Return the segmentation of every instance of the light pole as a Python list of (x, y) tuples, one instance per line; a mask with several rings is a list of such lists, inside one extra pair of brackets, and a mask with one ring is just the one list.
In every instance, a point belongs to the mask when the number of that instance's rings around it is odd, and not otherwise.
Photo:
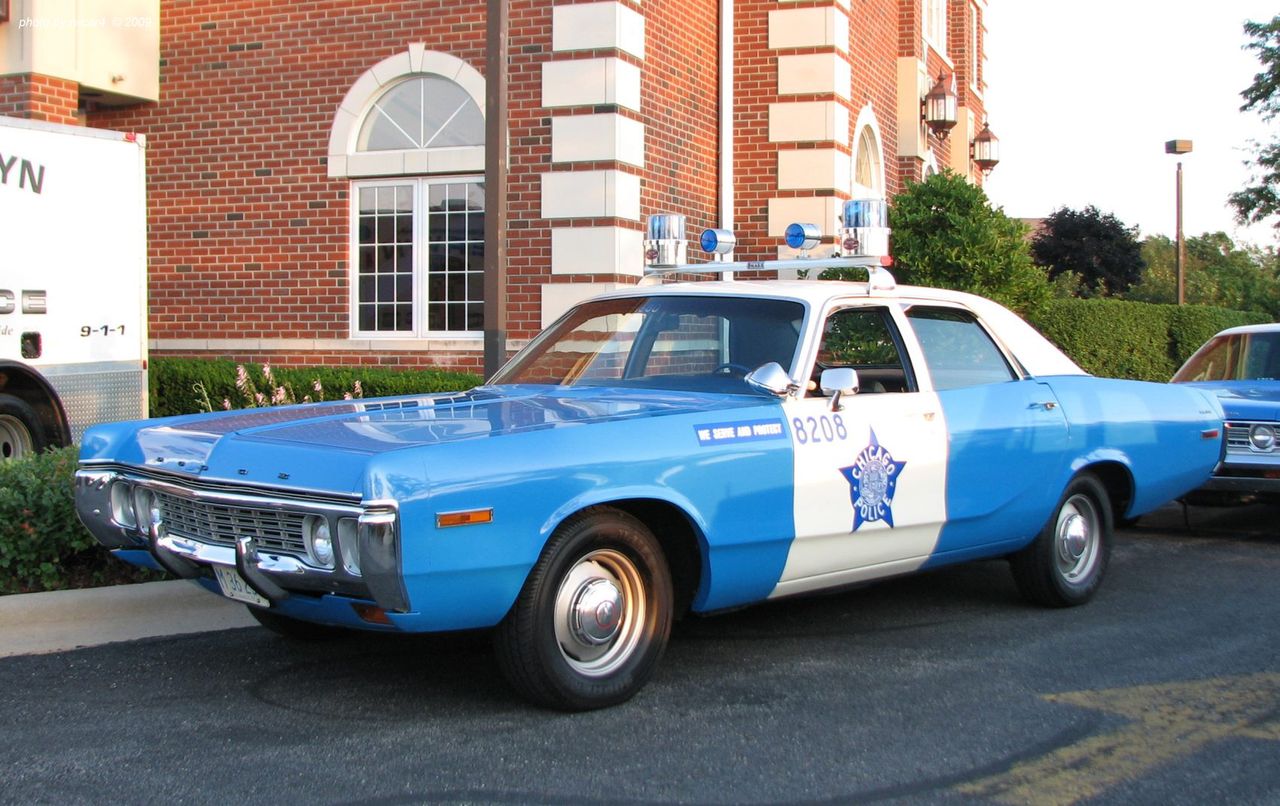
[[(1182, 163), (1180, 159), (1177, 163), (1176, 176), (1176, 254), (1175, 258), (1177, 289), (1177, 305), (1185, 305), (1185, 280), (1184, 276), (1185, 258), (1185, 249), (1183, 232), (1182, 175)], [(1192, 140), (1170, 140), (1165, 143), (1165, 152), (1169, 154), (1181, 155), (1192, 152)]]

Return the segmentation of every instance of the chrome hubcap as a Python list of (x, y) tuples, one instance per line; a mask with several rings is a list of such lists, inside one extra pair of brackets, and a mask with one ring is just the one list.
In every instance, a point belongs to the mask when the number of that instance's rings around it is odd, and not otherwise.
[(1096, 506), (1088, 496), (1076, 495), (1067, 500), (1059, 512), (1055, 530), (1056, 563), (1059, 571), (1068, 582), (1076, 583), (1090, 575), (1097, 561), (1100, 523)]
[(33, 444), (30, 433), (23, 423), (15, 417), (0, 414), (0, 460), (14, 459), (23, 457), (33, 452)]
[(575, 671), (588, 676), (605, 676), (628, 660), (638, 645), (643, 633), (643, 615), (646, 604), (643, 580), (635, 564), (624, 555), (609, 548), (592, 552), (581, 558), (564, 577), (556, 596), (554, 617), (556, 638), (561, 654)]

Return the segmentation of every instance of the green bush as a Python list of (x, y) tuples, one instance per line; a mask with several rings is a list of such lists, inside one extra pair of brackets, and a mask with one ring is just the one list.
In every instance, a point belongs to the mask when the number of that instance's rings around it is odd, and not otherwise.
[(78, 520), (74, 508), (74, 475), (78, 450), (75, 446), (0, 463), (0, 595), (36, 591), (64, 589), (147, 579), (160, 579), (161, 575), (135, 568), (116, 559), (100, 546)]
[(1164, 382), (1168, 380), (1185, 359), (1207, 339), (1224, 328), (1268, 320), (1264, 315), (1200, 306), (1165, 305), (1112, 299), (1055, 299), (1029, 321), (1084, 369), (1095, 375)]
[[(483, 379), (473, 374), (440, 370), (399, 370), (382, 367), (353, 366), (349, 367), (271, 367), (275, 383), (290, 390), (292, 399), (339, 399), (355, 390), (358, 380), (362, 397), (374, 397), (465, 390), (481, 383)], [(233, 409), (249, 405), (236, 387), (237, 365), (234, 361), (184, 358), (156, 357), (151, 360), (149, 370), (150, 414), (155, 417), (194, 413), (206, 409), (206, 401), (215, 410), (223, 409), (223, 400), (229, 400)], [(270, 396), (261, 365), (244, 364), (247, 375), (256, 388)], [(323, 392), (315, 392), (314, 385), (318, 380)]]

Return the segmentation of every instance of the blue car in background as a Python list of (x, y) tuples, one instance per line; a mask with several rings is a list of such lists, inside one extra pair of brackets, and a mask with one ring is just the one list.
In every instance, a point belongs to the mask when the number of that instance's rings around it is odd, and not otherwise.
[(1173, 376), (1172, 381), (1210, 390), (1217, 395), (1224, 410), (1226, 446), (1222, 464), (1207, 484), (1186, 498), (1193, 503), (1246, 503), (1254, 501), (1280, 501), (1280, 324), (1262, 324), (1232, 328), (1220, 332), (1199, 348)]
[(1006, 558), (1024, 596), (1047, 606), (1078, 606), (1096, 594), (1108, 565), (1114, 521), (1151, 510), (1204, 484), (1221, 457), (1222, 410), (1215, 395), (1193, 387), (1091, 377), (1013, 313), (988, 299), (952, 291), (897, 286), (881, 273), (875, 283), (819, 281), (719, 281), (637, 286), (580, 303), (535, 339), (486, 384), (465, 393), (332, 402), (101, 425), (85, 434), (77, 477), (77, 513), (98, 540), (128, 562), (163, 568), (246, 605), (263, 626), (290, 636), (353, 628), (394, 633), (491, 628), (499, 665), (515, 688), (541, 705), (578, 711), (618, 703), (634, 695), (655, 672), (674, 619), (790, 596), (825, 591), (970, 560)]

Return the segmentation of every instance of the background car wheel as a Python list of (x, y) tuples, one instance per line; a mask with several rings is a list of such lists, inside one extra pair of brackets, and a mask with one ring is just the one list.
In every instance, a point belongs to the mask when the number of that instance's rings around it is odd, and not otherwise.
[(1112, 539), (1112, 512), (1106, 490), (1096, 478), (1084, 474), (1072, 480), (1044, 528), (1031, 544), (1011, 557), (1011, 568), (1020, 591), (1028, 599), (1047, 606), (1066, 607), (1085, 603), (1095, 594), (1102, 581), (1109, 559)]
[(21, 458), (41, 451), (48, 447), (44, 432), (35, 410), (22, 400), (11, 395), (0, 395), (0, 461)]
[(326, 640), (340, 636), (345, 631), (340, 628), (308, 622), (288, 617), (257, 606), (246, 606), (251, 615), (262, 626), (279, 635), (293, 640), (306, 641), (317, 641)]
[(673, 591), (669, 569), (659, 543), (644, 523), (621, 511), (603, 507), (590, 509), (571, 517), (555, 533), (532, 570), (512, 610), (495, 631), (495, 651), (503, 673), (517, 690), (538, 704), (563, 710), (586, 710), (620, 703), (632, 697), (650, 679), (666, 646), (671, 627)]

